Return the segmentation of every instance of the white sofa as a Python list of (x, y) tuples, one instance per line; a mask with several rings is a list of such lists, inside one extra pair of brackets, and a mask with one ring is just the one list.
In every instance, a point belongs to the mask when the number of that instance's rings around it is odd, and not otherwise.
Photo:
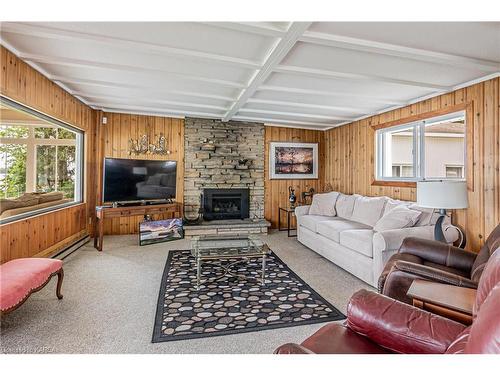
[[(439, 216), (431, 210), (419, 207), (413, 202), (398, 201), (385, 197), (366, 197), (359, 195), (346, 195), (339, 193), (330, 193), (331, 199), (335, 199), (330, 204), (335, 207), (335, 216), (309, 215), (310, 206), (300, 206), (295, 209), (295, 213), (297, 220), (297, 239), (301, 243), (362, 280), (375, 287), (386, 262), (399, 248), (404, 238), (411, 236), (429, 239), (434, 239), (434, 224)], [(401, 204), (418, 211), (422, 212), (414, 226), (377, 232), (373, 228), (378, 220), (391, 209)], [(458, 231), (454, 230), (445, 230), (445, 237), (448, 242), (455, 242), (458, 238)], [(442, 223), (445, 228), (451, 229), (449, 217)]]

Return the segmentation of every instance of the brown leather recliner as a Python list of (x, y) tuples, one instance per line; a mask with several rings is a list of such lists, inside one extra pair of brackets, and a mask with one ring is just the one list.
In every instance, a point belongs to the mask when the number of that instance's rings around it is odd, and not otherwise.
[(398, 252), (389, 259), (378, 281), (378, 292), (406, 303), (411, 304), (411, 299), (406, 295), (414, 279), (422, 279), (475, 289), (485, 266), (493, 252), (500, 247), (500, 223), (488, 237), (484, 245), (478, 253), (461, 249), (441, 242), (411, 237), (405, 238)]
[(353, 295), (348, 306), (346, 323), (331, 323), (323, 327), (301, 344), (285, 344), (275, 350), (275, 354), (310, 354), (314, 353), (337, 354), (375, 354), (390, 353), (419, 354), (500, 354), (500, 277), (500, 251), (493, 254), (484, 271), (479, 283), (473, 310), (473, 324), (468, 327), (448, 319), (417, 308), (380, 294), (362, 290)]

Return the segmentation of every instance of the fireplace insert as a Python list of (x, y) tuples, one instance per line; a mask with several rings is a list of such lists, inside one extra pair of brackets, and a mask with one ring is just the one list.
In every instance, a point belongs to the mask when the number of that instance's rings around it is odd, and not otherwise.
[(249, 218), (249, 189), (204, 189), (203, 194), (203, 218), (206, 220), (241, 219)]

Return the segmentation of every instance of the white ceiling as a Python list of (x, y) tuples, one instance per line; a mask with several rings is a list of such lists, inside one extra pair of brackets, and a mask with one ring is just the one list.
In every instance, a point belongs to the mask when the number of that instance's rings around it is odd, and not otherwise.
[(500, 23), (388, 23), (316, 22), (202, 23), (168, 22), (159, 23), (115, 22), (87, 23), (1, 23), (1, 43), (93, 108), (116, 112), (141, 113), (180, 117), (184, 116), (257, 121), (271, 124), (318, 129), (327, 129), (376, 113), (455, 89), (467, 83), (500, 74)]

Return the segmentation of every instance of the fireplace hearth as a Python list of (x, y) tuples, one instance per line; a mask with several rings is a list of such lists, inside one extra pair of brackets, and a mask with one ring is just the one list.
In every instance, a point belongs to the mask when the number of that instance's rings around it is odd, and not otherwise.
[(204, 220), (243, 219), (249, 218), (249, 189), (235, 189), (228, 188), (224, 189), (203, 189), (203, 216)]

